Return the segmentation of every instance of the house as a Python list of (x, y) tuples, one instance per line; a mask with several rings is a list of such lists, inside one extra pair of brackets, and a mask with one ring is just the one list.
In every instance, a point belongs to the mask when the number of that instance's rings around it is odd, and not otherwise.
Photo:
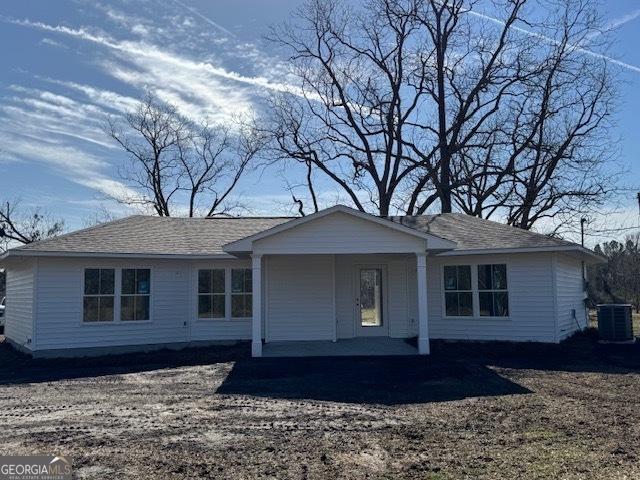
[(290, 352), (307, 345), (344, 345), (357, 341), (368, 352), (377, 354), (381, 339), (417, 338), (417, 353), (428, 354), (430, 339), (558, 342), (586, 326), (583, 263), (602, 261), (598, 255), (576, 244), (459, 213), (381, 218), (340, 205), (300, 218), (178, 218), (133, 216), (10, 250), (0, 257), (0, 266), (7, 269), (6, 339), (17, 348), (38, 356), (78, 355), (245, 340), (251, 342), (253, 357), (278, 352), (277, 346), (288, 346)]

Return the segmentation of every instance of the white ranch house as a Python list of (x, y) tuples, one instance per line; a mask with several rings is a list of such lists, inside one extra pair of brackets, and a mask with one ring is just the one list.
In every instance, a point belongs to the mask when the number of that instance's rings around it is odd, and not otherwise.
[[(7, 269), (6, 339), (15, 347), (36, 356), (73, 356), (220, 342), (251, 341), (252, 355), (430, 353), (430, 339), (559, 342), (587, 324), (583, 275), (583, 263), (601, 261), (600, 257), (579, 245), (462, 214), (449, 214), (380, 218), (339, 205), (302, 218), (265, 217), (192, 219), (133, 216), (7, 251), (0, 259), (0, 266)], [(396, 340), (415, 338), (418, 343)]]

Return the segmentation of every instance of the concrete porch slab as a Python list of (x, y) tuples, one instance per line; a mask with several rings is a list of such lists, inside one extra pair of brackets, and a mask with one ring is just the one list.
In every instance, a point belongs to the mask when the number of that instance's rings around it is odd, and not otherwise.
[(299, 357), (322, 356), (388, 356), (417, 355), (419, 350), (402, 339), (383, 337), (365, 337), (350, 339), (341, 339), (336, 342), (328, 341), (294, 341), (272, 342), (263, 345), (263, 357)]

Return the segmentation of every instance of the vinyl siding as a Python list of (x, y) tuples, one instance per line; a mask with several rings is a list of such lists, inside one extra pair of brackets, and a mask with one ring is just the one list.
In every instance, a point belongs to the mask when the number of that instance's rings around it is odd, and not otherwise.
[(255, 253), (274, 254), (299, 254), (303, 253), (320, 254), (371, 253), (390, 253), (423, 251), (426, 245), (425, 240), (378, 224), (342, 213), (334, 213), (260, 240), (255, 241), (253, 247)]
[(333, 340), (335, 319), (334, 314), (334, 296), (333, 257), (324, 255), (306, 255), (302, 258), (298, 256), (274, 256), (268, 258), (267, 273), (268, 282), (266, 304), (267, 328), (267, 341), (298, 340)]
[[(32, 338), (37, 350), (155, 344), (196, 341), (251, 339), (251, 319), (198, 320), (197, 315), (197, 269), (202, 268), (250, 268), (251, 260), (223, 260), (212, 262), (173, 260), (132, 260), (39, 258), (37, 268), (22, 263), (8, 269), (7, 336), (22, 345)], [(554, 277), (552, 253), (535, 254), (483, 255), (464, 257), (427, 257), (427, 275), (430, 337), (445, 339), (538, 341), (554, 342), (558, 339), (558, 329), (571, 329), (571, 309), (582, 306), (579, 263), (568, 256), (556, 255), (557, 272)], [(346, 255), (266, 255), (263, 259), (263, 317), (268, 341), (287, 340), (330, 340), (355, 336), (355, 267), (360, 264), (386, 265), (387, 291), (386, 317), (390, 336), (400, 338), (418, 335), (415, 254)], [(151, 321), (143, 323), (120, 323), (86, 324), (82, 322), (83, 271), (92, 268), (150, 268), (152, 272)], [(509, 318), (443, 318), (442, 265), (506, 263), (508, 267), (510, 314)], [(31, 330), (31, 320), (36, 317), (35, 331)], [(558, 307), (558, 328), (556, 328), (556, 303)], [(37, 306), (32, 308), (35, 297)]]
[(558, 312), (558, 340), (562, 340), (577, 331), (586, 327), (586, 308), (584, 302), (584, 286), (582, 272), (582, 266), (579, 259), (565, 255), (557, 255), (555, 261), (557, 306)]
[[(463, 257), (432, 257), (427, 259), (427, 278), (429, 310), (429, 333), (431, 338), (442, 339), (527, 341), (555, 342), (555, 309), (551, 253), (534, 253), (534, 254), (482, 255)], [(462, 318), (449, 318), (444, 316), (442, 265), (471, 264), (489, 264), (491, 263), (503, 263), (507, 264), (509, 298), (509, 317), (501, 318), (474, 317)]]
[[(36, 332), (40, 339), (37, 350), (172, 343), (188, 341), (188, 328), (190, 297), (189, 265), (184, 262), (164, 260), (145, 261), (88, 259), (40, 259), (37, 280), (37, 317)], [(147, 322), (121, 322), (83, 323), (83, 277), (85, 268), (151, 268), (151, 303), (150, 310), (151, 320)]]
[(35, 262), (28, 260), (20, 262), (16, 262), (6, 269), (6, 292), (5, 329), (5, 336), (17, 344), (29, 349), (34, 349), (33, 338), (33, 303)]

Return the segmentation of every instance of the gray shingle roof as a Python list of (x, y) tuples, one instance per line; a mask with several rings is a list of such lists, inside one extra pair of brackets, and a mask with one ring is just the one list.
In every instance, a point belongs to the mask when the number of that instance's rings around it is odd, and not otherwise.
[[(289, 221), (291, 217), (195, 218), (132, 216), (14, 249), (12, 253), (31, 252), (90, 254), (176, 255), (199, 255), (203, 256), (223, 254), (222, 246)], [(457, 250), (473, 250), (515, 248), (541, 248), (575, 246), (573, 243), (539, 234), (518, 229), (502, 224), (461, 214), (454, 213), (434, 215), (391, 217), (392, 221), (457, 243)]]
[(212, 255), (223, 254), (222, 246), (228, 243), (270, 228), (289, 220), (284, 217), (224, 218), (191, 218), (132, 216), (118, 220), (17, 248), (13, 252), (24, 251), (85, 253), (109, 253), (163, 255)]
[(457, 249), (464, 250), (477, 250), (503, 248), (543, 248), (569, 246), (575, 246), (574, 243), (533, 232), (527, 231), (504, 224), (459, 213), (415, 216), (399, 216), (390, 218), (395, 222), (453, 241), (457, 242)]

